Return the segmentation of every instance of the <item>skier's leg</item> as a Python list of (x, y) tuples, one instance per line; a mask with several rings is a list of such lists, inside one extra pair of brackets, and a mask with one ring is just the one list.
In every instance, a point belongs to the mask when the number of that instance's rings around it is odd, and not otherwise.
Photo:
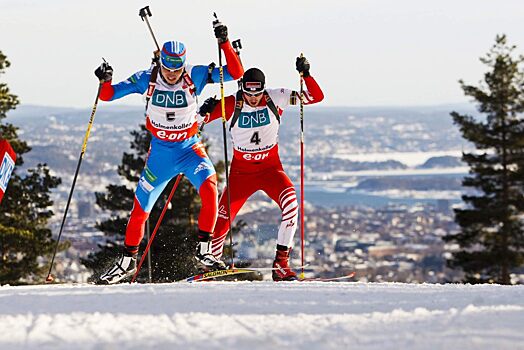
[(129, 253), (134, 254), (138, 254), (139, 245), (144, 235), (144, 224), (149, 216), (148, 212), (144, 211), (135, 194), (133, 208), (131, 212), (130, 217), (127, 224), (126, 230), (125, 241), (124, 239), (125, 250)]
[(291, 181), (282, 169), (276, 169), (274, 172), (264, 178), (264, 190), (279, 206), (282, 212), (281, 222), (278, 233), (275, 259), (273, 265), (275, 269), (272, 274), (275, 281), (288, 280), (292, 280), (296, 279), (296, 273), (292, 271), (289, 265), (289, 257), (295, 232), (297, 228), (298, 208), (297, 198), (295, 189)]
[[(248, 176), (243, 176), (232, 171), (230, 175), (230, 199), (231, 209), (230, 207), (231, 223), (234, 220), (238, 212), (247, 200), (256, 190), (254, 184), (257, 184)], [(220, 198), (217, 222), (213, 233), (212, 246), (212, 252), (217, 258), (221, 258), (223, 252), (225, 240), (229, 231), (229, 224), (227, 194), (227, 187), (224, 189)]]
[(192, 184), (197, 190), (201, 198), (202, 205), (198, 220), (199, 231), (198, 236), (199, 243), (197, 247), (196, 259), (205, 269), (225, 269), (225, 264), (221, 261), (215, 258), (211, 253), (211, 236), (216, 223), (217, 213), (217, 180), (214, 166), (205, 152), (204, 146), (199, 141), (192, 146), (192, 151), (189, 156), (185, 159), (183, 172)]
[(135, 193), (133, 208), (126, 229), (125, 244), (125, 248), (122, 254), (108, 271), (100, 277), (98, 283), (105, 284), (112, 284), (120, 282), (134, 275), (137, 268), (137, 256), (139, 244), (143, 237), (144, 231), (144, 225), (154, 204), (173, 175), (172, 167), (168, 165), (169, 154), (164, 154), (161, 149), (156, 149), (152, 147)]
[(217, 210), (218, 201), (217, 178), (215, 173), (206, 179), (200, 186), (199, 190), (199, 194), (201, 198), (201, 207), (198, 219), (198, 223), (199, 231), (210, 233), (213, 232), (215, 225), (217, 216), (218, 208)]
[(200, 142), (196, 142), (188, 152), (184, 159), (182, 166), (182, 171), (187, 178), (198, 192), (201, 197), (202, 205), (198, 220), (198, 224), (199, 230), (211, 234), (215, 226), (217, 214), (217, 182), (216, 173), (213, 164), (207, 155), (204, 145)]
[(178, 174), (176, 167), (171, 164), (171, 150), (155, 145), (151, 149), (137, 187), (135, 192), (134, 205), (126, 228), (125, 243), (126, 250), (130, 253), (137, 253), (141, 241), (144, 235), (144, 225), (154, 205), (165, 188), (171, 179)]
[(282, 212), (281, 222), (278, 233), (277, 244), (288, 248), (292, 246), (294, 236), (297, 228), (298, 208), (297, 195), (293, 184), (284, 171), (280, 169), (265, 177), (264, 186), (264, 192), (266, 192), (270, 198), (278, 204)]

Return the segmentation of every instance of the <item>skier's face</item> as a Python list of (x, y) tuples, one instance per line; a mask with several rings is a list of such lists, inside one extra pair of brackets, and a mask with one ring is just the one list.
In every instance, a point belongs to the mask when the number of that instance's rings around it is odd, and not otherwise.
[(262, 100), (263, 92), (262, 90), (261, 92), (260, 92), (256, 94), (249, 94), (245, 92), (243, 93), (244, 99), (250, 106), (254, 107), (258, 106), (261, 100)]
[(181, 77), (184, 70), (183, 67), (177, 70), (169, 70), (165, 68), (162, 65), (161, 70), (162, 75), (169, 84), (173, 84), (177, 83), (180, 78)]

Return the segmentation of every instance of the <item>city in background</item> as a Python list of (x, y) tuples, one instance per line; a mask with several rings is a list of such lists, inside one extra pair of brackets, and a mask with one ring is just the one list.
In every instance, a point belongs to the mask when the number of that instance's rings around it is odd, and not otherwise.
[[(446, 268), (446, 258), (455, 247), (444, 243), (440, 237), (459, 231), (453, 216), (452, 207), (461, 205), (461, 179), (468, 171), (460, 159), (462, 150), (473, 149), (460, 136), (449, 115), (452, 110), (475, 113), (471, 106), (463, 105), (408, 108), (312, 108), (306, 110), (305, 135), (306, 148), (305, 217), (305, 251), (306, 271), (322, 276), (335, 276), (355, 270), (357, 281), (443, 282), (458, 280), (461, 276), (459, 271)], [(122, 183), (116, 171), (124, 151), (129, 152), (130, 132), (143, 122), (143, 110), (137, 107), (112, 107), (102, 104), (98, 111), (64, 231), (63, 237), (71, 242), (71, 247), (59, 256), (56, 263), (57, 276), (68, 281), (86, 281), (90, 274), (80, 263), (80, 258), (97, 249), (106, 238), (94, 226), (111, 215), (96, 206), (94, 192), (103, 192), (108, 184)], [(39, 162), (46, 162), (55, 174), (63, 178), (63, 183), (53, 194), (55, 215), (50, 223), (53, 233), (57, 233), (72, 179), (89, 111), (80, 109), (22, 106), (9, 114), (8, 121), (20, 127), (20, 134), (34, 149), (27, 155), (25, 166), (30, 167)], [(267, 266), (272, 262), (280, 214), (278, 207), (259, 191), (247, 203), (237, 218), (249, 224), (234, 237), (238, 260), (249, 262), (254, 266)], [(299, 133), (298, 110), (292, 109), (284, 114), (280, 135), (280, 151), (284, 167), (299, 189)], [(210, 155), (215, 162), (223, 158), (220, 121), (206, 127), (205, 133), (211, 144)], [(300, 266), (299, 248), (293, 252), (294, 266)], [(300, 248), (300, 235), (298, 230), (294, 245)], [(513, 279), (522, 281), (522, 275), (515, 275)]]

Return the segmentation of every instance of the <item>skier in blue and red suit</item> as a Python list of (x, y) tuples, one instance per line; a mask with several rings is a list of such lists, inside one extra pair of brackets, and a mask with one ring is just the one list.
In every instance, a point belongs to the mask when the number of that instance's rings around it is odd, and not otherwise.
[[(154, 204), (170, 180), (180, 173), (184, 174), (198, 191), (202, 204), (198, 220), (199, 234), (199, 242), (196, 254), (196, 260), (207, 269), (225, 269), (225, 264), (211, 254), (211, 240), (217, 217), (217, 180), (215, 170), (198, 135), (198, 125), (197, 120), (198, 108), (196, 99), (207, 83), (219, 83), (219, 69), (211, 65), (198, 65), (194, 66), (186, 64), (186, 48), (183, 43), (175, 41), (165, 42), (160, 53), (160, 69), (156, 78), (152, 78), (155, 74), (153, 68), (136, 73), (126, 80), (115, 85), (111, 85), (112, 69), (106, 62), (96, 69), (95, 75), (104, 82), (100, 94), (100, 100), (112, 101), (133, 93), (143, 94), (147, 92), (148, 102), (146, 106), (146, 128), (153, 134), (148, 156), (135, 193), (134, 204), (126, 229), (125, 248), (122, 255), (110, 269), (100, 277), (99, 283), (108, 284), (117, 283), (132, 276), (136, 272), (138, 248), (144, 234), (144, 225)], [(243, 67), (228, 39), (226, 26), (219, 22), (214, 25), (215, 35), (225, 56), (227, 64), (224, 68), (224, 81), (238, 80), (243, 74)]]

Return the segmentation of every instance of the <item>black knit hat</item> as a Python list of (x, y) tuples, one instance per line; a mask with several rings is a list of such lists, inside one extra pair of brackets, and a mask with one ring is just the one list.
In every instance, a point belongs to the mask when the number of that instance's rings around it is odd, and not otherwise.
[(244, 74), (242, 80), (242, 89), (247, 92), (256, 92), (263, 91), (265, 87), (265, 75), (260, 69), (256, 68), (249, 68)]

